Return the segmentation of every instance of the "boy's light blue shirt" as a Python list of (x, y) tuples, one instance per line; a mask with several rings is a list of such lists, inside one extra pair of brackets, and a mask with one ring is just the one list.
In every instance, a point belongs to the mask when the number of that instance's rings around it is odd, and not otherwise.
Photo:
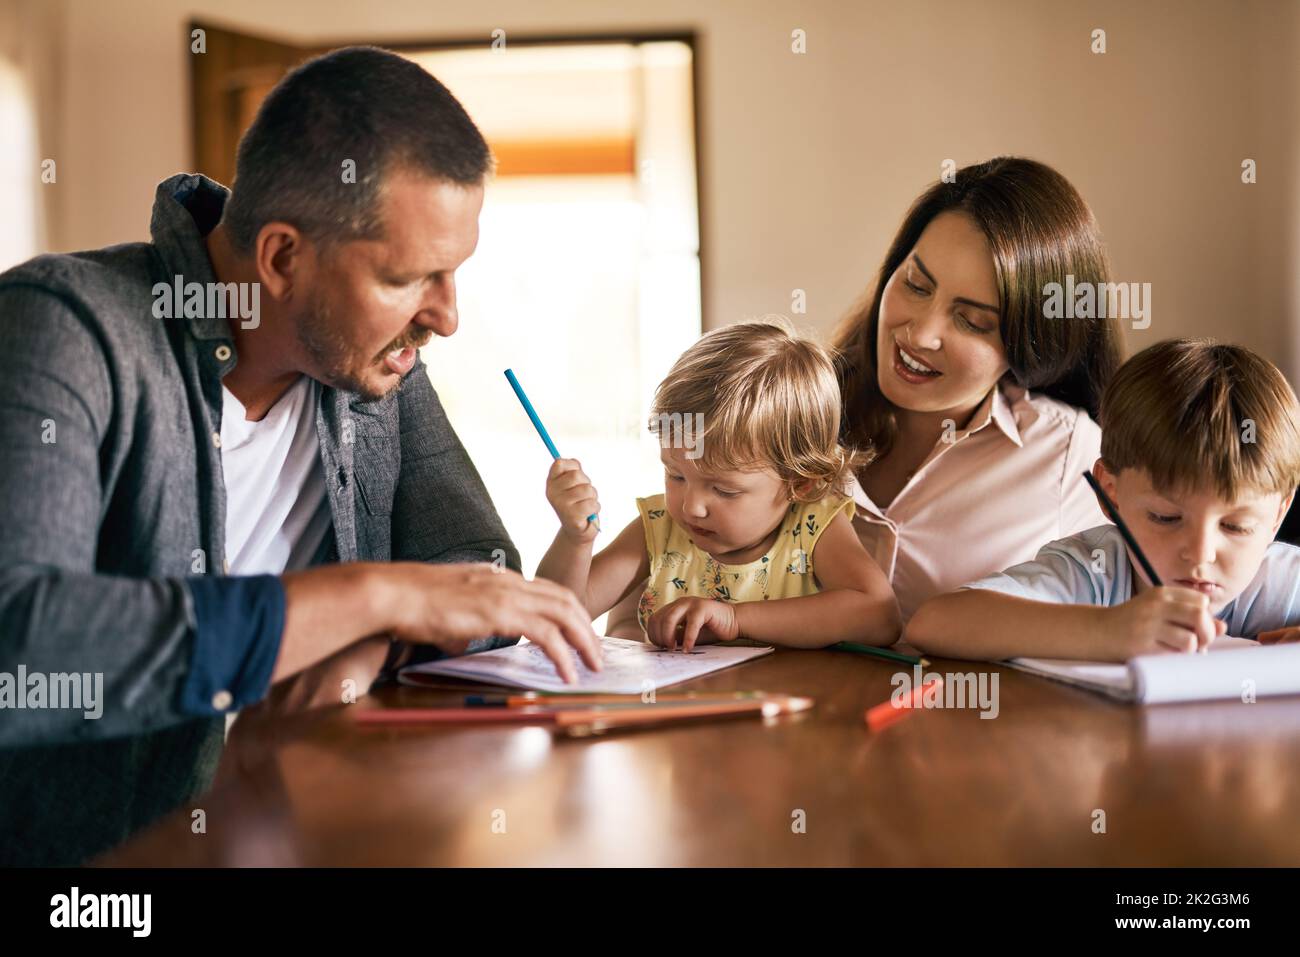
[[(1133, 593), (1133, 572), (1127, 549), (1117, 527), (1108, 523), (1044, 545), (1034, 559), (963, 586), (996, 591), (1018, 597), (1045, 602), (1115, 606), (1129, 600)], [(1258, 572), (1244, 590), (1215, 617), (1226, 621), (1228, 635), (1251, 638), (1265, 631), (1300, 624), (1300, 548), (1280, 542), (1270, 543)]]

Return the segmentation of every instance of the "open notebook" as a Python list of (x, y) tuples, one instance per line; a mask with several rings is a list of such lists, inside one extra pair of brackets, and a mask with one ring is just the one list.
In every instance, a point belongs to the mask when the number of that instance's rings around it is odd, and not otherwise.
[(516, 687), (540, 691), (580, 693), (640, 694), (648, 690), (662, 688), (711, 673), (772, 653), (773, 647), (702, 645), (689, 654), (659, 650), (646, 642), (604, 637), (603, 642), (604, 660), (601, 672), (592, 672), (574, 655), (580, 677), (577, 685), (568, 685), (558, 675), (553, 664), (539, 646), (525, 640), (514, 646), (453, 658), (408, 666), (399, 673), (399, 683), (425, 686), (420, 676), (438, 676), (472, 680), (497, 686)]
[(1224, 636), (1213, 641), (1206, 654), (1142, 655), (1120, 664), (1039, 658), (1014, 658), (1005, 663), (1017, 669), (1108, 695), (1122, 700), (1148, 704), (1219, 699), (1240, 699), (1247, 688), (1257, 697), (1300, 694), (1300, 644), (1260, 646), (1253, 640)]

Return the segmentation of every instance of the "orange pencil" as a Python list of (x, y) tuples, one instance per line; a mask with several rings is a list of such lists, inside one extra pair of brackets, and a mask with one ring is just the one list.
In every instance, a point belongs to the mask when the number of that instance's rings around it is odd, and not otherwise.
[(581, 711), (562, 711), (557, 713), (556, 722), (558, 732), (571, 737), (579, 737), (608, 730), (638, 727), (651, 727), (681, 721), (755, 715), (769, 717), (800, 712), (812, 708), (814, 701), (808, 698), (792, 696), (772, 696), (738, 701), (695, 704), (676, 703), (669, 707), (650, 705), (641, 708), (603, 712)]
[(765, 693), (761, 691), (741, 691), (737, 692), (696, 692), (654, 693), (654, 701), (647, 701), (639, 694), (607, 694), (603, 693), (581, 694), (550, 693), (540, 694), (536, 692), (505, 696), (483, 695), (468, 696), (465, 700), (465, 707), (502, 707), (513, 708), (533, 706), (626, 704), (653, 704), (659, 702), (680, 702), (684, 701), (717, 702), (762, 698)]
[(925, 692), (932, 687), (941, 688), (943, 684), (942, 678), (937, 676), (926, 683), (915, 688), (904, 701), (896, 704), (892, 698), (865, 711), (865, 721), (871, 731), (879, 731), (904, 717), (921, 706)]

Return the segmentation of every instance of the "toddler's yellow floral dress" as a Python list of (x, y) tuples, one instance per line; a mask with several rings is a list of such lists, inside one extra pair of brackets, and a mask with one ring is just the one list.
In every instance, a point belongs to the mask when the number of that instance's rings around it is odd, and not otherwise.
[(648, 583), (638, 603), (637, 618), (643, 630), (654, 612), (681, 597), (690, 596), (737, 602), (804, 597), (821, 591), (815, 579), (812, 558), (814, 547), (822, 532), (842, 510), (851, 520), (855, 512), (852, 500), (840, 494), (831, 494), (813, 503), (791, 503), (772, 548), (758, 560), (733, 566), (718, 562), (692, 542), (688, 532), (673, 521), (666, 508), (664, 494), (637, 499), (646, 541), (650, 567)]

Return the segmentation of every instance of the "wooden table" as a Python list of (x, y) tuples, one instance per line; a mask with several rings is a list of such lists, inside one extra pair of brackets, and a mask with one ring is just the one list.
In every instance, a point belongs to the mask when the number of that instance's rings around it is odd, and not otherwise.
[[(206, 813), (206, 833), (194, 834), (190, 808), (178, 811), (100, 860), (108, 865), (1207, 865), (1300, 865), (1300, 698), (1136, 708), (1000, 667), (936, 660), (927, 671), (986, 671), (999, 676), (999, 716), (983, 720), (978, 710), (923, 710), (874, 735), (863, 724), (863, 708), (890, 698), (893, 674), (908, 667), (848, 653), (779, 650), (764, 659), (682, 685), (679, 689), (784, 691), (816, 697), (815, 710), (789, 718), (729, 721), (576, 740), (553, 739), (542, 727), (364, 728), (352, 722), (348, 707), (447, 704), (445, 692), (391, 687), (359, 702), (303, 716), (285, 725), (284, 738), (260, 754), (229, 751), (216, 786), (194, 805)], [(1105, 833), (1095, 832), (1098, 811), (1104, 812)]]

